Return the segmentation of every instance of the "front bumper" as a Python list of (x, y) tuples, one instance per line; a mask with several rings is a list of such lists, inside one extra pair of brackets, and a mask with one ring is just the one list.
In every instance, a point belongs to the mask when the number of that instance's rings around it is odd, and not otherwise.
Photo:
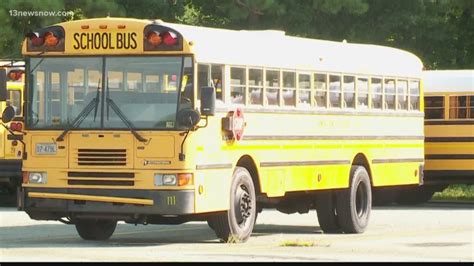
[(89, 189), (67, 188), (22, 188), (18, 194), (18, 209), (23, 210), (29, 214), (32, 219), (43, 220), (54, 220), (64, 217), (70, 217), (78, 214), (103, 215), (185, 215), (194, 213), (194, 190), (129, 190), (107, 189)]

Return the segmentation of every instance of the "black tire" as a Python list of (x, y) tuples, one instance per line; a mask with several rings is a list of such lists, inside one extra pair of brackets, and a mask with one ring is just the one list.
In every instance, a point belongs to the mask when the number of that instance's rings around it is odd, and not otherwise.
[(363, 233), (367, 227), (370, 215), (372, 200), (370, 180), (369, 176), (365, 168), (361, 166), (352, 166), (350, 172), (350, 188), (338, 192), (336, 196), (336, 211), (339, 225), (344, 233)]
[(79, 220), (75, 220), (74, 223), (79, 236), (85, 240), (106, 240), (110, 238), (116, 229), (117, 221), (113, 220), (89, 219), (81, 219)]
[(251, 234), (255, 225), (256, 213), (256, 198), (254, 185), (250, 174), (247, 169), (240, 167), (236, 167), (231, 184), (230, 197), (230, 206), (228, 211), (222, 213), (216, 214), (209, 218), (208, 224), (215, 232), (217, 237), (223, 241), (228, 243), (243, 242), (247, 241)]
[[(215, 224), (214, 220), (216, 220), (211, 218), (207, 220), (207, 223), (209, 227), (213, 230), (215, 230), (214, 227), (215, 229)], [(258, 216), (258, 212), (256, 212), (255, 215), (254, 227), (256, 225), (256, 221)]]
[(396, 201), (398, 204), (403, 205), (416, 205), (425, 203), (429, 201), (432, 197), (436, 191), (436, 190), (430, 187), (422, 186), (420, 187), (412, 187), (404, 189), (401, 189), (401, 190)]
[(331, 191), (323, 191), (318, 193), (316, 196), (316, 206), (317, 216), (320, 228), (322, 229), (324, 233), (341, 233), (341, 228), (339, 225), (336, 212), (335, 193)]
[(216, 220), (212, 218), (208, 218), (207, 223), (209, 227), (213, 230), (215, 230), (214, 227), (215, 229), (215, 224), (214, 220)]

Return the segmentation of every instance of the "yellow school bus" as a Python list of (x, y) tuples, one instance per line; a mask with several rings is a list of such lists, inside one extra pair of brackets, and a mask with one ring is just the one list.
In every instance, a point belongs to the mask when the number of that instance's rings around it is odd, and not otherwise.
[(425, 184), (415, 200), (424, 201), (429, 200), (435, 191), (440, 191), (450, 184), (473, 184), (474, 178), (474, 70), (433, 70), (423, 72), (422, 76), (424, 81), (425, 95), (425, 158), (426, 162), (425, 173)]
[(23, 118), (22, 113), (24, 81), (24, 62), (20, 60), (10, 60), (0, 59), (0, 69), (4, 69), (6, 74), (6, 86), (5, 101), (0, 102), (0, 113), (8, 106), (12, 106), (14, 113), (13, 121), (8, 124), (0, 125), (0, 187), (3, 191), (2, 192), (10, 195), (13, 201), (14, 201), (17, 188), (22, 182), (21, 164), (23, 149), (23, 145), (17, 141), (8, 139), (8, 135), (11, 135), (10, 132), (15, 132), (15, 134), (21, 134), (23, 127)]
[(220, 239), (227, 242), (248, 240), (255, 225), (257, 213), (266, 208), (275, 208), (284, 213), (306, 212), (316, 209), (320, 227), (324, 232), (363, 233), (369, 224), (373, 188), (396, 186), (417, 186), (422, 182), (424, 137), (423, 133), (422, 62), (413, 54), (394, 48), (292, 37), (275, 30), (252, 31), (209, 28), (167, 23), (160, 20), (143, 20), (119, 18), (101, 18), (66, 22), (39, 29), (26, 37), (22, 47), (28, 73), (24, 140), (29, 155), (23, 161), (23, 185), (18, 199), (20, 208), (35, 220), (55, 220), (74, 224), (82, 239), (101, 240), (111, 237), (118, 221), (136, 224), (176, 224), (191, 221), (206, 221)]

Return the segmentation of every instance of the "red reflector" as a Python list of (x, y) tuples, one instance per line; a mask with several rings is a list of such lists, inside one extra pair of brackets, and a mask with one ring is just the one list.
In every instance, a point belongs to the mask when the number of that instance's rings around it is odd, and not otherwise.
[(89, 29), (89, 25), (83, 25), (82, 24), (81, 29)]
[(107, 29), (107, 25), (99, 25), (99, 28), (102, 29)]
[(15, 141), (12, 141), (11, 145), (13, 146), (17, 146), (18, 145), (18, 141), (17, 140), (13, 140)]
[(44, 37), (44, 41), (47, 47), (48, 46), (55, 46), (57, 45), (59, 41), (57, 37), (58, 36), (55, 36), (53, 32), (47, 32)]
[(20, 123), (11, 123), (10, 128), (13, 131), (17, 131), (21, 132), (22, 130), (22, 124)]
[(30, 33), (30, 39), (33, 46), (39, 46), (43, 45), (44, 41), (44, 39), (43, 37), (38, 34), (40, 33), (34, 32), (32, 33)]
[(161, 44), (162, 43), (162, 39), (159, 33), (155, 31), (151, 31), (153, 32), (148, 33), (147, 38), (148, 42), (153, 46), (157, 46)]
[(16, 81), (16, 80), (20, 80), (24, 72), (20, 70), (13, 70), (8, 73), (8, 79)]
[(162, 35), (163, 41), (166, 45), (171, 46), (176, 44), (177, 42), (177, 37), (174, 33), (170, 32), (164, 32)]

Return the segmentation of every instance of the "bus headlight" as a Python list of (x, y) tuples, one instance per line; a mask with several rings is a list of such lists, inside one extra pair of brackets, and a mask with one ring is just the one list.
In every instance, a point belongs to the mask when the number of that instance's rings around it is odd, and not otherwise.
[(176, 175), (174, 174), (155, 174), (154, 178), (154, 182), (155, 186), (172, 186), (176, 185), (177, 181)]
[(194, 184), (193, 175), (192, 173), (181, 173), (177, 174), (155, 174), (154, 177), (154, 185), (157, 186), (185, 186), (192, 185)]
[(47, 173), (45, 172), (33, 172), (29, 173), (29, 183), (32, 184), (46, 184), (47, 180)]

